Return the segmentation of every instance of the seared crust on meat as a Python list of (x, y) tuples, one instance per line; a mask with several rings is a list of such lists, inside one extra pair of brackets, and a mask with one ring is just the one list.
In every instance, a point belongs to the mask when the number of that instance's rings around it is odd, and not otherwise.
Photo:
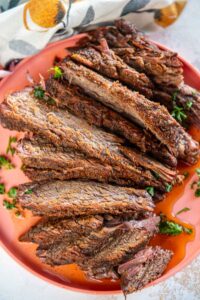
[[(153, 211), (154, 205), (150, 196), (145, 190), (136, 190), (132, 188), (128, 188), (93, 182), (69, 181), (51, 181), (53, 182), (41, 183), (43, 184), (36, 183), (24, 184), (19, 187), (18, 198), (19, 204), (24, 208), (32, 210), (33, 215), (55, 217), (71, 217), (81, 215), (86, 215), (107, 213), (115, 215), (138, 212), (149, 211)], [(26, 191), (27, 189), (31, 189), (32, 193), (27, 195)]]

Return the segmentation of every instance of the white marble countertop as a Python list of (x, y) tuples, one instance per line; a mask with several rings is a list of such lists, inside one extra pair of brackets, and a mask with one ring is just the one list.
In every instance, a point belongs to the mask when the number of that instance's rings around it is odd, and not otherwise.
[[(36, 277), (25, 270), (9, 257), (7, 253), (2, 249), (0, 249), (0, 300), (41, 300), (63, 300), (67, 299), (74, 300), (121, 300), (125, 298), (121, 295), (115, 296), (102, 296), (83, 294), (68, 291), (50, 284)], [(198, 68), (200, 69), (200, 0), (188, 0), (188, 5), (181, 17), (173, 26), (165, 30), (151, 34), (151, 38), (164, 44), (178, 52), (190, 62)], [(189, 300), (200, 300), (200, 257), (199, 257), (182, 271), (164, 282), (156, 286), (148, 288), (135, 294), (128, 296), (128, 300)]]

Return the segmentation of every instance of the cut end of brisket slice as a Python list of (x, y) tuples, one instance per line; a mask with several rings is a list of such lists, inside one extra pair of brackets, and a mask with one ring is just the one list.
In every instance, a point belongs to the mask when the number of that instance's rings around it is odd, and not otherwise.
[(163, 249), (158, 246), (154, 247), (148, 247), (140, 251), (130, 260), (122, 264), (118, 268), (118, 272), (121, 276), (121, 286), (123, 291), (125, 295), (136, 291), (141, 289), (149, 283), (155, 280), (161, 276), (165, 270), (169, 262), (172, 257), (173, 253), (172, 251)]

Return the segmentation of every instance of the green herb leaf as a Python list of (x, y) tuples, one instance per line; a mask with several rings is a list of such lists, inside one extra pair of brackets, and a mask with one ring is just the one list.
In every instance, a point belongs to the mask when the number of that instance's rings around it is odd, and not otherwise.
[(6, 158), (4, 156), (0, 156), (0, 168), (3, 168), (8, 170), (13, 168), (14, 167), (10, 161)]
[(17, 142), (17, 138), (15, 137), (11, 137), (13, 136), (9, 137), (9, 140), (8, 145), (6, 151), (7, 154), (10, 152), (12, 156), (13, 156), (15, 152), (15, 148), (12, 147), (12, 143), (13, 143)]
[(195, 170), (198, 176), (200, 177), (200, 168), (196, 168), (196, 170)]
[(152, 171), (153, 175), (156, 179), (159, 179), (160, 178), (160, 174), (154, 171)]
[(187, 117), (187, 115), (185, 113), (183, 108), (176, 105), (175, 105), (171, 114), (178, 122), (183, 123), (183, 122)]
[(17, 195), (17, 188), (13, 187), (8, 191), (8, 195), (10, 198), (14, 198), (15, 199)]
[(192, 234), (193, 232), (194, 231), (190, 228), (183, 227), (183, 231), (188, 234)]
[(62, 77), (63, 76), (63, 72), (60, 67), (56, 66), (52, 68), (54, 72), (54, 79), (58, 79)]
[(5, 200), (3, 202), (4, 207), (9, 210), (10, 210), (16, 207), (15, 204), (16, 206), (16, 202), (14, 199), (12, 202)]
[(172, 189), (172, 185), (167, 183), (166, 186), (166, 192), (170, 192)]
[(32, 194), (33, 192), (33, 190), (31, 189), (27, 189), (24, 194)]
[(177, 89), (172, 95), (172, 101), (175, 102), (176, 102), (176, 99), (179, 92)]
[(193, 102), (189, 100), (189, 101), (186, 102), (186, 105), (187, 109), (191, 109), (191, 108), (193, 104)]
[(35, 86), (34, 89), (34, 96), (39, 99), (43, 99), (45, 94), (45, 93), (44, 89), (40, 86)]
[(5, 192), (5, 185), (4, 184), (0, 184), (0, 194), (4, 194)]
[(186, 180), (189, 176), (189, 172), (187, 171), (186, 170), (183, 174), (183, 175), (185, 178)]
[(146, 190), (149, 194), (150, 195), (153, 197), (155, 193), (154, 187), (148, 186), (150, 187), (146, 187)]
[(167, 220), (166, 216), (162, 214), (160, 214), (161, 220), (159, 226), (159, 231), (162, 235), (163, 234), (169, 235), (176, 236), (184, 232), (188, 234), (190, 234), (192, 233), (192, 229), (189, 229), (173, 221), (169, 220)]
[(195, 196), (198, 197), (200, 197), (200, 188), (197, 188), (195, 192)]
[(173, 235), (173, 236), (181, 234), (183, 231), (183, 230), (182, 226), (172, 221), (161, 221), (159, 227), (159, 232), (162, 234)]
[(190, 208), (186, 207), (182, 209), (175, 214), (175, 216), (176, 216), (184, 212), (190, 211)]

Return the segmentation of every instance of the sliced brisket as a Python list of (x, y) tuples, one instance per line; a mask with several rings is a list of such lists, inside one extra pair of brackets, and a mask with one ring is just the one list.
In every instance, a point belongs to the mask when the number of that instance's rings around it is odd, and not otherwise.
[(34, 136), (31, 140), (27, 138), (18, 143), (17, 148), (17, 152), (22, 161), (23, 166), (23, 170), (29, 179), (40, 182), (40, 181), (56, 179), (62, 180), (75, 179), (83, 179), (96, 180), (100, 182), (112, 182), (121, 185), (130, 185), (134, 182), (130, 179), (126, 178), (124, 173), (120, 167), (103, 164), (97, 159), (88, 158), (87, 156), (80, 152), (71, 149), (60, 147), (56, 147), (43, 139)]
[(97, 231), (101, 229), (103, 225), (103, 217), (98, 215), (96, 216), (89, 216), (65, 219), (57, 219), (43, 220), (29, 229), (29, 231), (22, 235), (19, 240), (22, 242), (31, 242), (39, 244), (41, 249), (46, 249), (51, 245), (63, 241), (63, 239), (70, 241), (76, 240), (82, 236), (86, 236), (93, 232)]
[(110, 46), (118, 56), (120, 56), (124, 62), (136, 69), (140, 72), (143, 72), (150, 76), (153, 81), (161, 86), (168, 86), (177, 87), (183, 80), (183, 71), (182, 64), (177, 55), (177, 54), (168, 50), (163, 50), (159, 48), (155, 44), (150, 41), (142, 34), (136, 30), (135, 26), (122, 19), (115, 21), (116, 27), (108, 27), (102, 28), (91, 33), (92, 38), (92, 42), (99, 41), (103, 38), (105, 38)]
[[(128, 188), (93, 182), (69, 181), (54, 181), (41, 184), (37, 183), (30, 183), (19, 186), (18, 200), (22, 207), (32, 210), (34, 215), (54, 217), (73, 217), (79, 215), (86, 215), (107, 213), (115, 215), (129, 213), (148, 211), (153, 211), (154, 205), (151, 198), (147, 192), (142, 190), (136, 190), (132, 188)], [(26, 193), (27, 189), (31, 189), (33, 193), (29, 194)]]
[(144, 96), (130, 90), (117, 82), (112, 82), (91, 70), (68, 59), (60, 64), (62, 69), (63, 69), (65, 78), (70, 82), (83, 88), (85, 92), (91, 95), (101, 102), (117, 111), (126, 115), (130, 119), (137, 122), (145, 128), (151, 131), (162, 143), (166, 145), (171, 152), (177, 157), (189, 162), (193, 162), (199, 158), (199, 146), (197, 142), (193, 140), (189, 134), (178, 124), (168, 112), (166, 108), (145, 98)]
[[(69, 242), (69, 240), (64, 240), (58, 244), (54, 244), (47, 249), (38, 248), (37, 254), (42, 260), (44, 262), (51, 265), (59, 265), (73, 263), (77, 263), (83, 269), (88, 272), (93, 269), (99, 269), (104, 267), (108, 270), (112, 270), (113, 266), (116, 266), (116, 262), (122, 261), (129, 253), (133, 253), (142, 245), (146, 244), (152, 235), (156, 232), (159, 221), (159, 217), (151, 217), (153, 218), (141, 221), (126, 222), (114, 227), (104, 227), (98, 231), (93, 231), (87, 236)], [(108, 255), (109, 250), (116, 246), (116, 241), (120, 241), (120, 245), (112, 257), (112, 252), (110, 253), (110, 257), (107, 264), (99, 265), (99, 256), (102, 256), (104, 252)], [(152, 226), (149, 228), (149, 223)]]
[(124, 141), (116, 136), (90, 125), (85, 121), (76, 117), (69, 112), (58, 109), (55, 107), (45, 105), (33, 97), (32, 89), (26, 89), (23, 91), (10, 95), (7, 99), (0, 107), (0, 118), (1, 122), (4, 126), (14, 130), (31, 131), (35, 132), (38, 135), (42, 136), (55, 145), (59, 145), (68, 148), (85, 153), (89, 157), (98, 159), (104, 164), (108, 164), (120, 169), (121, 178), (123, 178), (131, 181), (137, 186), (144, 187), (149, 185), (163, 189), (161, 186), (159, 181), (153, 176), (151, 172), (134, 164), (123, 155), (120, 148)]
[(177, 162), (176, 158), (170, 153), (166, 146), (160, 143), (150, 132), (131, 122), (126, 119), (118, 113), (87, 96), (76, 86), (72, 86), (65, 82), (60, 82), (50, 77), (46, 82), (46, 91), (51, 97), (56, 98), (57, 105), (64, 108), (65, 107), (77, 116), (85, 119), (89, 124), (94, 125), (98, 127), (102, 127), (112, 132), (119, 134), (125, 138), (134, 145), (135, 145), (144, 153), (150, 153), (157, 159), (171, 166), (176, 166)]
[(94, 256), (84, 261), (83, 262), (81, 267), (86, 271), (89, 276), (94, 275), (94, 270), (98, 269), (98, 273), (100, 273), (100, 269), (107, 273), (108, 273), (114, 269), (112, 268), (117, 266), (121, 263), (127, 260), (130, 256), (146, 246), (152, 236), (157, 232), (160, 219), (159, 217), (153, 217), (146, 220), (138, 221), (134, 221), (126, 222), (126, 229), (122, 234), (117, 236), (117, 238), (110, 243)]
[(121, 286), (123, 291), (125, 295), (136, 291), (141, 289), (149, 283), (160, 277), (166, 268), (173, 254), (171, 250), (165, 250), (157, 246), (155, 247), (148, 247), (142, 250), (135, 255), (130, 261), (126, 262), (118, 267), (118, 272), (121, 276)]
[(92, 69), (93, 69), (110, 78), (121, 81), (143, 94), (148, 98), (151, 98), (153, 94), (152, 92), (153, 86), (151, 82), (145, 74), (138, 72), (124, 63), (120, 58), (116, 56), (112, 50), (110, 50), (105, 39), (101, 39), (100, 42), (100, 46), (94, 47), (96, 48), (90, 47), (81, 49), (76, 51), (72, 53), (71, 58), (76, 61), (81, 63)]
[(43, 262), (52, 265), (60, 265), (72, 263), (82, 264), (84, 261), (87, 265), (87, 257), (94, 256), (98, 252), (102, 250), (107, 244), (113, 242), (119, 236), (121, 236), (126, 229), (126, 225), (122, 224), (111, 228), (105, 227), (98, 231), (92, 231), (89, 235), (82, 237), (69, 241), (69, 239), (63, 239), (63, 241), (58, 244), (54, 244), (47, 249), (41, 249), (40, 246), (37, 250), (37, 256), (41, 258)]

